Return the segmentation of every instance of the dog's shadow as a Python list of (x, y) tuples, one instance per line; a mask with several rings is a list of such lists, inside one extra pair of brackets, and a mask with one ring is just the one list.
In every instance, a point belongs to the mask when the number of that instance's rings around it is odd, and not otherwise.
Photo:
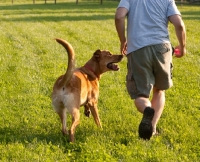
[[(0, 128), (0, 142), (6, 144), (16, 143), (21, 143), (24, 145), (26, 145), (32, 143), (32, 144), (37, 143), (45, 143), (49, 144), (50, 143), (53, 145), (68, 146), (66, 145), (70, 143), (69, 138), (69, 136), (68, 135), (64, 136), (61, 131), (61, 129), (60, 127), (52, 128), (51, 127), (52, 131), (46, 130), (45, 125), (41, 125), (40, 128), (41, 129), (34, 129), (25, 125), (27, 126), (10, 127), (6, 127)], [(93, 135), (95, 130), (89, 127), (86, 127), (78, 126), (75, 136), (76, 138), (75, 143), (85, 143), (86, 137), (94, 136)]]

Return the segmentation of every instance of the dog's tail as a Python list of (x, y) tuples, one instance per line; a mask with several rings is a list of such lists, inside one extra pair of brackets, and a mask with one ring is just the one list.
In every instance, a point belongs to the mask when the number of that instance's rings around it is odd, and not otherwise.
[(73, 48), (71, 44), (64, 40), (59, 38), (54, 39), (65, 48), (68, 54), (68, 66), (66, 71), (62, 78), (62, 79), (59, 83), (60, 87), (61, 86), (67, 85), (70, 81), (73, 74), (73, 72), (75, 68), (75, 53)]

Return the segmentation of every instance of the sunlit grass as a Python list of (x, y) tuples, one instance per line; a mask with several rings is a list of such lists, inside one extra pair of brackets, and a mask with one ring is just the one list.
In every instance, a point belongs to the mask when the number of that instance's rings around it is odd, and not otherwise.
[[(0, 63), (1, 67), (0, 76), (0, 111), (1, 115), (0, 122), (0, 161), (96, 161), (122, 161), (126, 162), (139, 161), (198, 161), (200, 153), (199, 145), (200, 145), (198, 133), (199, 129), (200, 110), (199, 101), (200, 77), (199, 73), (200, 69), (200, 41), (199, 37), (200, 15), (198, 6), (178, 6), (181, 12), (187, 29), (187, 53), (186, 57), (180, 59), (174, 58), (174, 87), (166, 92), (166, 106), (158, 126), (162, 135), (153, 138), (147, 142), (139, 139), (137, 131), (139, 123), (141, 119), (141, 114), (137, 111), (128, 95), (125, 87), (126, 65), (126, 58), (120, 64), (121, 68), (119, 72), (109, 72), (104, 74), (100, 81), (99, 113), (103, 126), (103, 131), (97, 128), (92, 118), (87, 118), (81, 113), (81, 123), (77, 129), (76, 134), (76, 143), (72, 144), (68, 143), (67, 137), (63, 137), (60, 131), (60, 121), (57, 115), (52, 109), (50, 96), (53, 84), (56, 79), (59, 75), (63, 74), (66, 68), (67, 58), (65, 50), (53, 40), (56, 37), (64, 38), (72, 44), (76, 53), (76, 65), (81, 66), (90, 58), (96, 49), (107, 49), (114, 53), (119, 53), (119, 42), (114, 24), (114, 13), (118, 2), (106, 2), (100, 6), (98, 1), (87, 2), (82, 0), (77, 6), (73, 0), (69, 2), (59, 1), (55, 6), (51, 0), (46, 5), (41, 1), (36, 1), (36, 4), (32, 4), (32, 1), (17, 1), (12, 6), (11, 1), (5, 0), (0, 3), (0, 17), (1, 21), (0, 30)], [(177, 42), (172, 25), (169, 26), (171, 40), (174, 46)], [(70, 117), (68, 119), (68, 126), (71, 122)]]

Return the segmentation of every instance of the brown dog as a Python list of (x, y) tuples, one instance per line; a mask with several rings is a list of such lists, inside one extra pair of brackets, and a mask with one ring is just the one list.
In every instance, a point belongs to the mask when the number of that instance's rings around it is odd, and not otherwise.
[(73, 48), (67, 41), (60, 39), (55, 40), (62, 45), (67, 51), (68, 55), (68, 67), (65, 74), (59, 77), (55, 83), (53, 89), (52, 98), (52, 102), (54, 109), (58, 114), (61, 120), (62, 126), (62, 132), (65, 136), (68, 132), (66, 126), (66, 112), (70, 113), (72, 117), (72, 123), (71, 127), (69, 131), (70, 142), (74, 142), (75, 127), (79, 124), (80, 116), (80, 112), (79, 110), (80, 106), (84, 106), (85, 110), (84, 113), (86, 116), (90, 116), (90, 110), (98, 127), (101, 127), (101, 123), (99, 118), (97, 105), (98, 101), (99, 91), (99, 81), (101, 76), (104, 72), (112, 70), (115, 71), (119, 70), (118, 66), (114, 64), (119, 62), (123, 59), (123, 55), (112, 55), (109, 51), (105, 51), (97, 50), (93, 55), (91, 59), (83, 66), (79, 68), (75, 68), (75, 54)]

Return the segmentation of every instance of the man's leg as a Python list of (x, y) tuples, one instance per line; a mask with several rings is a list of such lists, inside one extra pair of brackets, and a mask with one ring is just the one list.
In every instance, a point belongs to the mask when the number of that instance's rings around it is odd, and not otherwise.
[(153, 90), (153, 96), (151, 101), (152, 109), (153, 107), (155, 111), (154, 116), (152, 122), (153, 129), (153, 133), (156, 133), (156, 126), (160, 118), (164, 108), (165, 102), (165, 92), (164, 90), (160, 90), (154, 87)]
[(149, 99), (144, 97), (139, 97), (135, 99), (135, 104), (139, 112), (143, 113), (143, 117), (139, 125), (139, 127), (138, 132), (140, 137), (146, 140), (149, 140), (151, 137), (153, 133), (153, 129), (152, 122), (154, 115), (154, 110), (155, 109), (151, 108), (151, 103)]
[(143, 113), (145, 108), (147, 107), (151, 107), (151, 103), (149, 99), (144, 97), (139, 97), (135, 99), (135, 105), (137, 108), (139, 112)]
[(152, 122), (153, 130), (153, 134), (157, 133), (156, 132), (156, 126), (160, 118), (164, 108), (165, 102), (165, 92), (164, 90), (160, 90), (154, 87), (153, 90), (153, 96), (151, 102), (150, 102), (148, 98), (143, 97), (139, 97), (135, 99), (135, 105), (137, 108), (139, 112), (143, 113), (145, 108), (148, 107), (152, 107), (155, 111), (154, 116)]

